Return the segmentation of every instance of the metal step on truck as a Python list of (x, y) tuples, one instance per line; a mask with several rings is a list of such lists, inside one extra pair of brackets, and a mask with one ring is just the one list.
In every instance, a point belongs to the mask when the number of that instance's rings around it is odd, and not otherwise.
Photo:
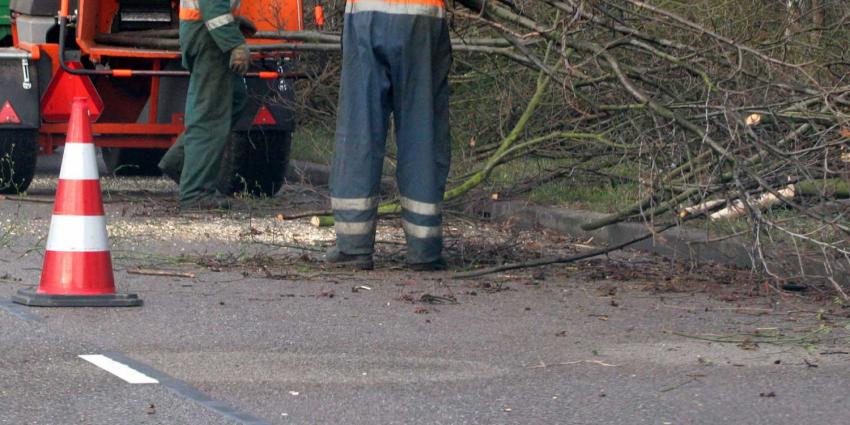
[[(0, 193), (24, 192), (32, 181), (38, 154), (50, 154), (64, 143), (71, 101), (76, 96), (88, 96), (96, 144), (102, 148), (102, 156), (109, 172), (116, 175), (158, 175), (157, 162), (182, 132), (188, 75), (181, 65), (177, 36), (179, 5), (177, 0), (0, 0), (0, 6), (9, 1), (9, 46), (0, 48)], [(294, 124), (292, 108), (293, 90), (287, 69), (295, 56), (292, 52), (263, 49), (252, 54), (253, 66), (246, 78), (250, 100), (242, 118), (235, 127), (222, 161), (218, 185), (223, 192), (273, 196), (282, 184), (287, 165)], [(303, 28), (302, 0), (242, 0), (236, 12), (253, 21), (261, 32), (299, 31)], [(280, 40), (249, 39), (249, 44), (273, 44)]]

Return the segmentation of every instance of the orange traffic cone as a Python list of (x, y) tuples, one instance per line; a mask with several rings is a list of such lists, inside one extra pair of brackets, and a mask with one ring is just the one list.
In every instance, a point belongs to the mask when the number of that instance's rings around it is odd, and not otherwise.
[(73, 101), (51, 223), (49, 231), (40, 284), (37, 291), (21, 290), (11, 298), (13, 302), (30, 306), (59, 307), (105, 307), (138, 306), (143, 302), (134, 294), (116, 294), (94, 145), (92, 140), (91, 125), (85, 97), (76, 97)]

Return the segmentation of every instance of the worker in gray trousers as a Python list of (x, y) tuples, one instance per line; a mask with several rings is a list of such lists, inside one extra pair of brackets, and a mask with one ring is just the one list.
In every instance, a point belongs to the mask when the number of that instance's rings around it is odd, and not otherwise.
[(380, 183), (389, 121), (392, 113), (398, 150), (397, 176), (402, 212), (401, 217), (407, 243), (407, 264), (414, 270), (444, 270), (442, 226), (442, 202), (451, 158), (451, 142), (448, 111), (449, 92), (448, 74), (451, 63), (451, 46), (443, 0), (409, 0), (405, 2), (378, 0), (349, 0), (346, 7), (343, 41), (343, 62), (337, 127), (331, 178), (331, 202), (334, 215), (337, 244), (326, 253), (326, 260), (332, 264), (363, 269), (372, 269)]

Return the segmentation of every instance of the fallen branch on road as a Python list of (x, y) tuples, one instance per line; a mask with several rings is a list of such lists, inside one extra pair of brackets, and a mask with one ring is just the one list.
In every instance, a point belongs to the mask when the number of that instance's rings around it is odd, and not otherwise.
[(55, 201), (52, 199), (46, 199), (36, 198), (25, 196), (20, 196), (0, 195), (0, 201), (3, 200), (25, 202), (38, 203), (51, 204)]
[(308, 211), (300, 213), (292, 214), (288, 215), (284, 214), (281, 214), (278, 216), (280, 220), (288, 221), (306, 218), (311, 218), (315, 216), (323, 216), (332, 214), (332, 210), (319, 210), (315, 211)]
[(128, 269), (127, 272), (128, 274), (141, 275), (160, 276), (165, 277), (172, 277), (193, 278), (196, 276), (194, 273), (186, 272), (181, 272), (164, 270), (142, 269)]
[(611, 246), (590, 251), (575, 255), (564, 257), (547, 258), (525, 262), (507, 264), (465, 272), (456, 273), (450, 276), (453, 279), (460, 279), (480, 276), (504, 271), (542, 266), (546, 265), (571, 263), (605, 254), (622, 249), (652, 237), (678, 225), (676, 222), (665, 226), (657, 230), (653, 230), (636, 238)]

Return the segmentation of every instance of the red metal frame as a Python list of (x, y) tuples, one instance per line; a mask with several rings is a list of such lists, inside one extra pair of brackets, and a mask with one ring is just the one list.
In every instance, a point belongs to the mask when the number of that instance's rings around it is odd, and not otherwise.
[[(160, 81), (160, 77), (154, 76), (151, 81), (150, 97), (149, 106), (150, 104), (148, 119), (148, 123), (156, 123), (158, 115), (159, 91)], [(158, 72), (161, 68), (161, 59), (155, 59), (153, 62), (153, 70)]]
[[(93, 123), (92, 131), (96, 145), (102, 147), (155, 148), (169, 148), (184, 129), (183, 122), (183, 114), (173, 114), (171, 123), (165, 124), (130, 123)], [(50, 154), (56, 146), (64, 145), (67, 131), (68, 123), (44, 123), (40, 128), (39, 140), (44, 152)]]

